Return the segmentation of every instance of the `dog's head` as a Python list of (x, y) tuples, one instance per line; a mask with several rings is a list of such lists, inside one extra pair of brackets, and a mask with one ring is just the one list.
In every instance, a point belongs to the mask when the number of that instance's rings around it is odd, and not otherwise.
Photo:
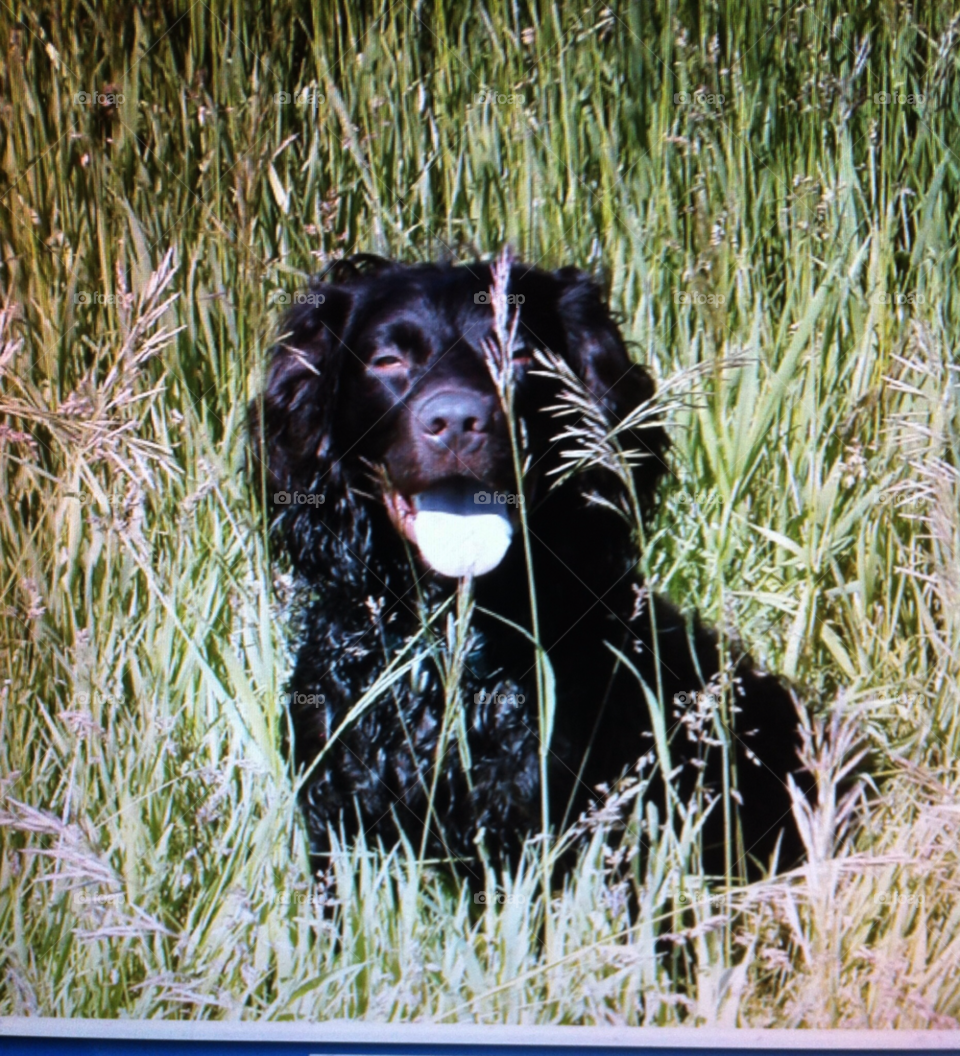
[[(489, 352), (494, 336), (490, 265), (403, 265), (365, 258), (359, 263), (343, 262), (331, 281), (315, 284), (286, 317), (283, 338), (273, 351), (264, 394), (253, 406), (255, 449), (263, 459), (269, 501), (278, 495), (290, 518), (305, 518), (335, 534), (358, 532), (358, 504), (371, 503), (385, 510), (396, 533), (413, 543), (429, 566), (444, 575), (481, 574), (496, 566), (509, 545), (519, 501), (536, 502), (545, 492), (558, 458), (554, 438), (561, 428), (546, 410), (557, 400), (558, 382), (542, 376), (533, 352), (546, 349), (567, 362), (615, 424), (655, 392), (648, 372), (631, 361), (597, 284), (573, 268), (550, 273), (513, 263), (507, 289), (510, 313), (520, 316), (511, 354), (515, 391), (515, 436), (523, 446), (524, 485), (518, 488), (507, 420), (490, 369)], [(651, 454), (636, 470), (638, 492), (649, 496), (663, 468), (664, 432), (649, 429), (631, 436), (633, 445)], [(291, 547), (303, 566), (313, 565), (306, 533)]]

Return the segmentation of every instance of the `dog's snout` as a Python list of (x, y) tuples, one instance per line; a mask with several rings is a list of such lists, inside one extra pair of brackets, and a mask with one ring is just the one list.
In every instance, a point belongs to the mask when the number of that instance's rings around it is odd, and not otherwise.
[(416, 413), (424, 437), (446, 447), (462, 450), (468, 449), (482, 442), (491, 429), (495, 408), (495, 398), (472, 390), (445, 390), (431, 394), (419, 404)]

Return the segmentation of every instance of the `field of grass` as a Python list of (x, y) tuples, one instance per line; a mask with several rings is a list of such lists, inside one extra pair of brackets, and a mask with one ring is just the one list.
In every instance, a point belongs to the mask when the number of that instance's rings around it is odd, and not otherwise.
[[(746, 0), (551, 3), (546, 0), (338, 0), (200, 3), (11, 2), (0, 9), (0, 556), (0, 1015), (422, 1019), (444, 1022), (923, 1027), (960, 1026), (960, 320), (960, 9), (955, 0), (784, 3)], [(331, 258), (361, 250), (414, 259), (495, 254), (504, 244), (543, 268), (575, 263), (603, 274), (634, 351), (663, 380), (696, 366), (698, 397), (670, 414), (674, 472), (642, 555), (647, 582), (720, 626), (799, 687), (809, 728), (805, 755), (819, 782), (819, 807), (801, 813), (810, 861), (793, 875), (700, 897), (695, 862), (680, 855), (674, 818), (645, 830), (653, 849), (632, 879), (619, 879), (599, 829), (573, 882), (545, 902), (535, 868), (504, 882), (513, 898), (480, 909), (405, 852), (345, 848), (326, 887), (311, 886), (305, 839), (281, 746), (290, 582), (272, 556), (245, 469), (245, 419), (284, 300)], [(843, 783), (845, 767), (868, 749), (868, 779)], [(634, 883), (640, 914), (632, 920), (623, 884)]]

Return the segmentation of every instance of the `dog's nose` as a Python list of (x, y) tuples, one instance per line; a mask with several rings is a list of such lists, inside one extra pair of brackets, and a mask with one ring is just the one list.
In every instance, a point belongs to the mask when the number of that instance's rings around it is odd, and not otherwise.
[(468, 390), (443, 390), (427, 397), (420, 405), (416, 412), (424, 437), (446, 447), (457, 450), (466, 450), (480, 443), (490, 431), (495, 408), (495, 397)]

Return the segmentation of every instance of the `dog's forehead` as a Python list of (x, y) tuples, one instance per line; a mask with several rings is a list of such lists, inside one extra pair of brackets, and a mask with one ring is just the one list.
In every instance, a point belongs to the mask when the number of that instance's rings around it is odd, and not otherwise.
[[(443, 353), (453, 348), (478, 351), (493, 333), (494, 325), (490, 269), (485, 266), (458, 266), (438, 270), (400, 269), (370, 281), (355, 316), (359, 340), (370, 349), (392, 343), (422, 344), (425, 352)], [(557, 314), (559, 286), (551, 276), (520, 271), (514, 268), (507, 290), (509, 316), (519, 313), (521, 337), (545, 347), (553, 347), (562, 342), (562, 331)]]
[(484, 299), (478, 302), (474, 299), (474, 291), (462, 282), (426, 282), (419, 276), (401, 274), (400, 280), (369, 290), (356, 310), (355, 321), (358, 341), (370, 350), (388, 344), (409, 345), (421, 348), (425, 353), (447, 349), (456, 344), (478, 349), (493, 329), (493, 312)]

